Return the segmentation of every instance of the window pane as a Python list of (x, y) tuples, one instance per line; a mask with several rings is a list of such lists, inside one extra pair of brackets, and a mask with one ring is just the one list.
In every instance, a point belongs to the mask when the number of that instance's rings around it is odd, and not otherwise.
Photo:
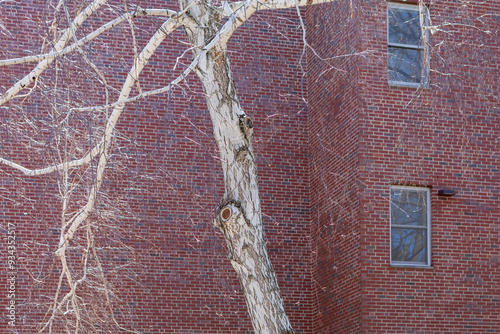
[(408, 49), (395, 47), (388, 47), (388, 68), (389, 80), (394, 81), (416, 83), (421, 83), (423, 50)]
[(397, 261), (416, 262), (427, 263), (427, 231), (422, 229), (413, 229), (391, 228), (391, 247), (392, 261)]
[(391, 191), (391, 225), (397, 225), (418, 226), (427, 227), (427, 190), (392, 188)]
[(389, 43), (396, 43), (414, 45), (416, 46), (420, 45), (422, 31), (420, 23), (419, 12), (418, 10), (405, 9), (401, 8), (390, 8), (388, 17)]

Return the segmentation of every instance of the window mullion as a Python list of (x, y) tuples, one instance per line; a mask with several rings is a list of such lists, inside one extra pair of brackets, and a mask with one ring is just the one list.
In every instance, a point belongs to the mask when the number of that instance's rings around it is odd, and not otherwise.
[[(387, 35), (388, 57), (388, 81), (389, 85), (408, 87), (428, 87), (429, 81), (428, 59), (427, 46), (428, 33), (421, 27), (428, 24), (428, 11), (421, 12), (418, 6), (406, 4), (389, 3), (387, 9)], [(420, 15), (424, 15), (423, 21)]]
[[(431, 263), (431, 253), (430, 192), (429, 188), (402, 186), (391, 186), (390, 197), (391, 207), (390, 205), (391, 255), (391, 265), (397, 265), (410, 266), (429, 267)], [(420, 225), (408, 225), (416, 223)]]
[(390, 42), (388, 42), (388, 46), (391, 47), (403, 48), (410, 49), (420, 50), (424, 50), (424, 47), (419, 45), (405, 44)]
[(409, 225), (404, 225), (392, 224), (391, 227), (395, 228), (412, 229), (426, 229), (429, 227), (425, 226), (421, 226)]

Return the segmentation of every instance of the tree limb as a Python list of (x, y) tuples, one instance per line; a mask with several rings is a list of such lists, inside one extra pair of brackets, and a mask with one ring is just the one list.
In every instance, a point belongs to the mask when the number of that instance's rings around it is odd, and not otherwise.
[[(182, 80), (193, 70), (197, 63), (196, 58), (184, 72), (167, 86), (160, 89), (145, 93), (132, 98), (127, 99), (131, 87), (128, 88), (128, 92), (124, 95), (124, 89), (130, 79), (132, 83), (138, 79), (138, 75), (142, 70), (149, 59), (166, 36), (168, 34), (180, 26), (191, 23), (184, 21), (185, 17), (179, 18), (182, 13), (177, 15), (175, 19), (168, 19), (160, 28), (151, 39), (139, 56), (137, 62), (129, 73), (119, 98), (117, 102), (97, 108), (102, 109), (110, 107), (114, 107), (122, 110), (125, 103), (137, 100), (142, 97), (153, 95), (168, 91), (172, 86), (177, 84)], [(103, 147), (104, 139), (83, 158), (40, 169), (29, 169), (21, 165), (0, 157), (0, 162), (6, 165), (19, 170), (29, 176), (37, 176), (51, 173), (59, 171), (59, 172), (67, 170), (71, 168), (81, 166), (89, 163), (94, 157), (103, 152)], [(77, 110), (97, 109), (93, 107), (81, 108)], [(113, 116), (114, 111), (108, 123), (108, 128)]]
[[(102, 142), (102, 147), (96, 174), (95, 182), (90, 191), (86, 206), (70, 220), (71, 224), (64, 235), (62, 235), (56, 255), (63, 257), (68, 244), (81, 223), (88, 217), (95, 203), (98, 191), (102, 182), (104, 173), (107, 163), (107, 157), (109, 149), (111, 145), (115, 127), (118, 120), (125, 106), (123, 102), (114, 107), (113, 111), (107, 123)], [(147, 63), (149, 59), (167, 35), (180, 26), (182, 20), (174, 19), (169, 19), (155, 33), (139, 56), (136, 63), (132, 67), (123, 86), (118, 100), (123, 100), (127, 98), (138, 76)]]
[[(62, 50), (66, 44), (72, 37), (76, 31), (88, 17), (94, 13), (100, 6), (107, 2), (107, 0), (95, 0), (81, 12), (79, 14), (73, 21), (70, 26), (66, 29), (61, 37), (53, 48), (56, 52)], [(52, 62), (54, 58), (49, 58), (41, 61), (30, 73), (20, 80), (2, 96), (0, 98), (0, 105), (2, 105), (16, 96), (21, 90), (25, 88), (37, 78)]]
[[(283, 9), (292, 8), (296, 6), (306, 6), (318, 4), (335, 2), (337, 0), (301, 0), (297, 1), (297, 3), (293, 0), (271, 0), (267, 1), (259, 2), (258, 10)], [(240, 1), (238, 2), (234, 2), (229, 5), (232, 10), (236, 11), (245, 5), (246, 1)], [(224, 12), (220, 6), (220, 13), (226, 13)]]
[(67, 54), (71, 52), (99, 36), (103, 33), (113, 28), (127, 20), (127, 14), (133, 17), (142, 16), (166, 16), (178, 18), (180, 14), (174, 11), (166, 9), (138, 9), (137, 11), (126, 13), (100, 27), (93, 32), (67, 47), (58, 51), (49, 53), (12, 59), (0, 60), (0, 66), (6, 66), (30, 62), (40, 61), (49, 59), (53, 60), (53, 59)]
[(80, 159), (67, 162), (44, 168), (40, 169), (29, 169), (25, 167), (11, 161), (7, 160), (3, 158), (0, 158), (0, 162), (6, 165), (19, 170), (28, 176), (38, 176), (55, 172), (61, 172), (69, 169), (75, 167), (81, 166), (87, 164), (96, 156), (101, 152), (102, 142), (95, 147), (84, 157)]

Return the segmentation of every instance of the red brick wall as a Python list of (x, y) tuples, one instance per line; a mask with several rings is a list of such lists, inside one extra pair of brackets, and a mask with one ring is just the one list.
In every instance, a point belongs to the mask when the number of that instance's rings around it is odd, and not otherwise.
[[(490, 1), (477, 4), (430, 2), (432, 25), (446, 24), (430, 40), (431, 76), (429, 90), (389, 87), (387, 83), (386, 1), (341, 1), (308, 10), (309, 41), (318, 54), (308, 53), (308, 78), (310, 118), (312, 225), (316, 326), (316, 333), (482, 333), (499, 331), (498, 311), (500, 292), (496, 283), (499, 277), (499, 158), (496, 140), (500, 135), (497, 80), (499, 48), (498, 4)], [(395, 184), (431, 187), (432, 245), (432, 269), (390, 267), (389, 187)], [(444, 188), (457, 190), (453, 198), (438, 198), (437, 191)], [(357, 56), (337, 57), (356, 52)]]
[[(294, 10), (258, 15), (233, 38), (230, 54), (243, 107), (255, 121), (255, 150), (259, 160), (260, 186), (269, 250), (296, 333), (499, 333), (499, 204), (499, 119), (497, 78), (499, 59), (498, 2), (446, 4), (430, 1), (432, 24), (452, 23), (431, 38), (431, 86), (427, 90), (387, 87), (386, 2), (372, 0), (356, 1), (344, 0), (307, 9), (308, 40), (318, 55), (307, 50), (306, 77), (299, 68), (302, 34)], [(211, 137), (211, 128), (199, 87), (193, 77), (169, 94), (130, 104), (118, 126), (119, 135), (92, 222), (93, 233), (107, 281), (116, 294), (110, 296), (118, 320), (125, 327), (148, 333), (248, 333), (251, 328), (236, 277), (228, 262), (224, 242), (211, 223), (222, 190), (217, 153)], [(60, 59), (41, 79), (31, 95), (0, 108), (0, 154), (32, 167), (45, 166), (62, 158), (55, 153), (66, 144), (70, 156), (79, 156), (97, 141), (104, 117), (100, 111), (74, 112), (68, 120), (71, 129), (65, 133), (59, 125), (69, 107), (104, 103), (105, 97), (99, 78), (77, 54)], [(61, 270), (53, 253), (57, 246), (61, 213), (57, 175), (29, 179), (5, 166), (0, 166), (1, 261), (7, 260), (8, 222), (16, 226), (18, 265), (16, 288), (17, 331), (33, 332), (50, 305)], [(390, 267), (389, 186), (395, 184), (432, 187), (432, 269), (415, 269)], [(1, 59), (26, 55), (51, 41), (48, 21), (54, 18), (47, 2), (1, 3), (1, 22), (11, 33), (1, 30)], [(133, 57), (127, 22), (84, 50), (106, 77), (111, 98), (115, 98)], [(165, 85), (177, 72), (170, 71), (182, 49), (171, 39), (160, 48), (141, 78), (142, 91)], [(91, 274), (79, 293), (93, 304), (86, 307), (106, 321), (98, 330), (116, 330), (110, 318), (104, 317), (103, 293), (96, 293), (102, 281)], [(76, 170), (69, 176), (78, 187), (70, 212), (83, 204), (93, 176), (94, 163), (86, 171)], [(32, 64), (0, 69), (2, 92), (31, 68)], [(159, 18), (137, 20), (135, 33), (140, 46), (145, 44)], [(84, 232), (75, 238), (75, 250), (68, 254), (76, 278), (80, 276), (81, 248), (87, 246)], [(118, 1), (81, 29), (88, 32), (115, 16), (122, 3)], [(0, 303), (7, 306), (8, 270), (0, 269)], [(450, 199), (437, 198), (437, 189), (453, 188), (458, 194)], [(0, 314), (0, 330), (7, 324), (6, 313)], [(72, 17), (80, 2), (68, 5)], [(147, 3), (152, 7), (166, 7), (165, 2)], [(66, 13), (60, 12), (58, 20), (65, 23)]]
[[(95, 212), (91, 219), (95, 242), (106, 277), (116, 318), (126, 328), (145, 333), (250, 333), (251, 326), (235, 274), (230, 265), (222, 236), (212, 226), (213, 215), (223, 191), (219, 162), (203, 97), (195, 78), (190, 78), (168, 96), (159, 96), (128, 105), (118, 125), (118, 137)], [(263, 213), (270, 253), (289, 315), (297, 333), (313, 333), (309, 227), (307, 223), (310, 215), (307, 144), (307, 115), (302, 96), (307, 94), (297, 63), (302, 51), (300, 41), (301, 33), (294, 11), (278, 11), (273, 18), (269, 12), (257, 15), (234, 36), (229, 50), (243, 108), (254, 120), (255, 153), (258, 158)], [(70, 130), (67, 134), (58, 125), (69, 107), (104, 104), (105, 95), (98, 77), (79, 55), (75, 54), (59, 60), (40, 79), (36, 90), (26, 99), (17, 99), (0, 110), (0, 141), (1, 155), (31, 167), (45, 166), (60, 159), (56, 150), (64, 148), (66, 135), (76, 136), (67, 144), (71, 157), (77, 157), (98, 141), (99, 127), (105, 118), (100, 111), (74, 112), (69, 119)], [(51, 303), (60, 272), (59, 261), (54, 255), (59, 238), (61, 210), (57, 180), (61, 175), (27, 178), (5, 166), (0, 166), (1, 264), (6, 259), (7, 223), (15, 223), (17, 235), (17, 320), (15, 329), (22, 333), (34, 332)], [(1, 3), (1, 22), (11, 33), (2, 34), (2, 59), (30, 54), (26, 50), (39, 52), (44, 41), (52, 41), (46, 21), (53, 19), (52, 11), (45, 2)], [(111, 100), (115, 99), (132, 61), (133, 53), (128, 22), (84, 48), (90, 61), (95, 63), (107, 80)], [(141, 89), (145, 91), (165, 85), (191, 60), (189, 55), (182, 59), (175, 72), (171, 70), (182, 50), (175, 41), (167, 38), (142, 75)], [(105, 316), (101, 279), (90, 274), (78, 294), (87, 300), (86, 310), (98, 327), (83, 325), (82, 332), (117, 331), (110, 317)], [(95, 163), (83, 170), (74, 170), (70, 176), (78, 188), (72, 199), (76, 202), (68, 210), (73, 211), (83, 204), (95, 170)], [(90, 20), (81, 30), (88, 32), (122, 12), (122, 1), (115, 1), (101, 14)], [(81, 277), (81, 248), (86, 246), (86, 235), (83, 231), (74, 238), (75, 251), (68, 251), (75, 278)], [(152, 30), (162, 19), (137, 19), (135, 33), (139, 48), (146, 44)], [(2, 92), (31, 68), (32, 64), (0, 69)], [(4, 266), (0, 271), (1, 332), (6, 327), (7, 274)], [(165, 8), (176, 3), (147, 2), (148, 7)], [(69, 14), (73, 17), (81, 2), (69, 3)], [(57, 16), (61, 26), (65, 26), (66, 14), (62, 12)], [(65, 324), (57, 321), (55, 330), (62, 332)], [(172, 36), (181, 40), (182, 32)]]
[(354, 333), (360, 331), (361, 293), (360, 274), (358, 169), (359, 159), (360, 114), (361, 106), (357, 64), (360, 56), (356, 54), (359, 44), (359, 32), (356, 20), (356, 10), (350, 6), (350, 1), (341, 1), (308, 9), (308, 39), (316, 53), (308, 52), (308, 82), (309, 94), (308, 99), (310, 112), (309, 133), (311, 164), (312, 213), (311, 220), (311, 234), (313, 242), (313, 252), (314, 276), (313, 289), (316, 295), (314, 301), (315, 311), (315, 333)]
[[(431, 36), (430, 58), (431, 62), (430, 87), (424, 90), (394, 87), (388, 87), (386, 69), (386, 2), (366, 1), (361, 4), (360, 21), (363, 49), (372, 49), (371, 56), (363, 59), (360, 74), (364, 107), (361, 125), (362, 131), (360, 146), (361, 204), (362, 324), (361, 333), (495, 333), (500, 331), (498, 312), (500, 304), (498, 281), (500, 276), (499, 259), (499, 219), (500, 209), (498, 198), (500, 176), (497, 138), (500, 136), (497, 77), (499, 60), (499, 22), (496, 16), (500, 9), (498, 2), (467, 3), (431, 1), (430, 9), (432, 25), (449, 24), (442, 27), (444, 31)], [(389, 188), (392, 184), (425, 186), (431, 188), (432, 267), (427, 269), (390, 267)], [(451, 198), (438, 198), (437, 191), (444, 188), (456, 190), (457, 195)]]

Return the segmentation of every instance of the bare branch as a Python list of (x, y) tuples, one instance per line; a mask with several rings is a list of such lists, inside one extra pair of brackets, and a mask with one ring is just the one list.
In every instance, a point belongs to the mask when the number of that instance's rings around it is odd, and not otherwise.
[(296, 1), (292, 0), (272, 0), (265, 2), (259, 9), (263, 10), (268, 9), (279, 9), (292, 8), (296, 6), (301, 6), (299, 7), (326, 3), (336, 2), (336, 0), (300, 0)]
[[(228, 15), (229, 19), (213, 40), (204, 48), (212, 48), (212, 45), (217, 44), (220, 49), (224, 48), (227, 42), (234, 32), (258, 10), (277, 9), (281, 9), (290, 8), (298, 6), (304, 6), (332, 2), (337, 0), (273, 0), (261, 2), (257, 0), (250, 0), (242, 2), (231, 3), (228, 8), (223, 6), (216, 9), (223, 15)], [(230, 11), (234, 12), (229, 15)]]
[(209, 50), (205, 50), (201, 53), (200, 53), (180, 75), (166, 86), (154, 90), (148, 91), (130, 98), (119, 100), (111, 104), (106, 105), (77, 108), (71, 109), (76, 111), (95, 110), (101, 110), (109, 108), (139, 100), (143, 98), (160, 94), (168, 92), (172, 87), (176, 85), (183, 80), (193, 71), (194, 71), (200, 60)]
[(40, 61), (48, 59), (52, 59), (72, 52), (79, 47), (91, 41), (105, 32), (113, 28), (127, 20), (127, 15), (134, 17), (141, 16), (158, 16), (179, 17), (181, 14), (171, 10), (165, 9), (138, 9), (137, 11), (126, 13), (102, 26), (93, 32), (69, 46), (59, 51), (36, 55), (12, 59), (0, 60), (0, 66), (6, 66), (30, 62)]
[[(271, 0), (269, 1), (259, 2), (258, 10), (281, 9), (292, 8), (296, 6), (306, 6), (318, 4), (335, 2), (335, 0), (301, 0), (297, 1), (291, 0)], [(240, 1), (229, 4), (230, 8), (234, 11), (236, 11), (246, 4), (246, 2)], [(221, 6), (221, 13), (225, 13)]]
[[(50, 317), (43, 327), (40, 332), (52, 324), (58, 312), (63, 312), (62, 308), (65, 303), (69, 303), (73, 306), (69, 311), (73, 312), (76, 318), (75, 329), (76, 334), (82, 321), (79, 308), (79, 298), (76, 293), (77, 286), (84, 280), (86, 272), (82, 278), (76, 281), (72, 279), (71, 273), (66, 260), (66, 249), (69, 243), (80, 224), (86, 220), (93, 208), (103, 177), (104, 172), (107, 162), (108, 151), (111, 146), (114, 131), (117, 122), (125, 105), (122, 103), (115, 107), (107, 123), (104, 135), (100, 144), (92, 150), (92, 152), (83, 159), (36, 171), (39, 173), (58, 170), (62, 168), (66, 169), (89, 161), (98, 154), (100, 155), (95, 182), (88, 196), (87, 203), (65, 223), (64, 219), (66, 203), (63, 204), (63, 219), (60, 238), (59, 247), (56, 253), (60, 259), (63, 268)], [(157, 31), (140, 54), (134, 61), (133, 65), (122, 88), (119, 99), (126, 99), (139, 75), (142, 70), (146, 65), (149, 59), (167, 35), (181, 25), (180, 20), (172, 19), (168, 19)], [(63, 276), (66, 277), (67, 284), (70, 290), (61, 300), (58, 300)], [(16, 168), (34, 175), (32, 171), (28, 170), (23, 167), (3, 159), (2, 162)], [(88, 253), (92, 243), (93, 243), (87, 234), (88, 244), (86, 255)], [(108, 294), (106, 290), (106, 296), (109, 308), (111, 307)], [(114, 322), (122, 329), (113, 317)], [(107, 284), (103, 276), (103, 284)], [(64, 195), (65, 201), (68, 199)], [(90, 233), (88, 229), (86, 233)]]
[[(183, 17), (181, 20), (178, 15), (175, 19), (171, 19), (167, 20), (151, 39), (139, 56), (127, 78), (118, 101), (112, 104), (97, 109), (114, 107), (122, 110), (126, 102), (134, 101), (142, 97), (158, 94), (169, 90), (173, 86), (185, 78), (193, 69), (197, 62), (196, 60), (175, 80), (168, 86), (161, 89), (146, 93), (130, 99), (126, 98), (130, 91), (131, 87), (128, 88), (128, 93), (124, 93), (125, 86), (130, 82), (136, 81), (139, 74), (142, 70), (151, 56), (167, 35), (180, 26), (187, 24)], [(95, 157), (99, 154), (103, 152), (103, 140), (83, 158), (40, 169), (29, 169), (16, 163), (0, 157), (0, 162), (6, 165), (19, 170), (29, 176), (37, 176), (52, 173), (57, 171), (61, 172), (69, 169), (87, 164)], [(113, 113), (107, 127), (108, 128), (113, 117)], [(82, 108), (85, 109), (95, 109), (93, 108)], [(116, 122), (115, 120), (113, 127)]]
[[(66, 29), (63, 34), (54, 47), (55, 52), (62, 50), (66, 44), (72, 37), (76, 31), (88, 17), (94, 13), (100, 6), (107, 2), (107, 0), (95, 0), (88, 6), (74, 19), (69, 28)], [(31, 83), (36, 80), (39, 75), (52, 63), (53, 59), (49, 58), (42, 61), (27, 75), (7, 91), (4, 95), (0, 97), (0, 105), (2, 105), (16, 96), (21, 90), (25, 88)]]
[[(63, 257), (69, 242), (80, 225), (89, 215), (94, 205), (98, 191), (102, 182), (105, 168), (106, 168), (108, 151), (110, 147), (116, 124), (124, 108), (125, 104), (121, 103), (114, 107), (113, 111), (107, 123), (103, 139), (102, 148), (96, 174), (95, 182), (88, 197), (87, 203), (70, 221), (71, 225), (66, 232), (61, 238), (58, 249), (56, 252), (57, 256)], [(149, 59), (167, 35), (182, 25), (181, 20), (175, 19), (169, 19), (155, 33), (141, 53), (132, 68), (129, 72), (120, 94), (119, 100), (123, 100), (127, 98), (138, 76), (147, 63)]]
[(69, 169), (75, 167), (81, 166), (87, 164), (96, 156), (100, 153), (102, 145), (102, 141), (90, 152), (84, 157), (80, 159), (71, 161), (48, 167), (40, 169), (29, 169), (11, 161), (7, 160), (3, 158), (0, 158), (0, 162), (6, 165), (19, 170), (26, 175), (31, 176), (38, 176), (55, 172), (61, 172)]

